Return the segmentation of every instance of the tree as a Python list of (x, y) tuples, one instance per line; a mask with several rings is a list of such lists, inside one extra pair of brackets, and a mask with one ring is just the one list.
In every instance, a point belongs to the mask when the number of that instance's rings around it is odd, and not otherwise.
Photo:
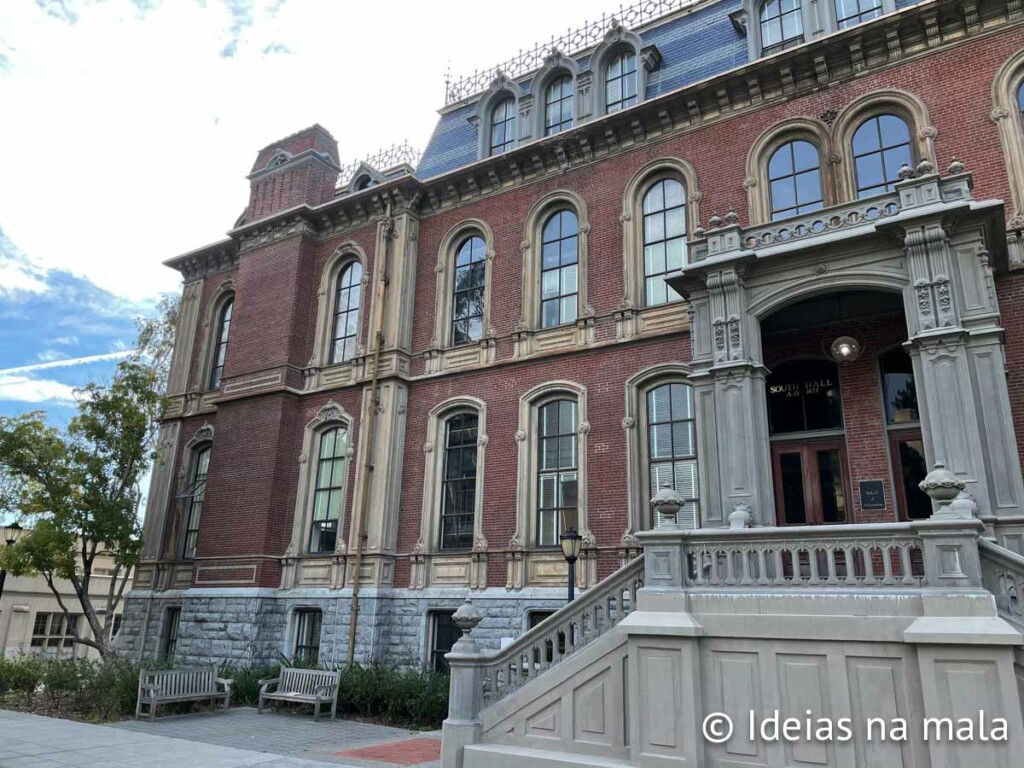
[[(96, 649), (104, 658), (111, 654), (110, 635), (115, 614), (141, 550), (140, 505), (142, 498), (140, 483), (154, 457), (159, 420), (167, 405), (163, 394), (170, 362), (178, 302), (168, 297), (161, 301), (157, 318), (139, 319), (136, 349), (118, 364), (109, 384), (91, 383), (76, 391), (77, 413), (63, 430), (48, 424), (44, 412), (32, 412), (12, 417), (0, 417), (0, 515), (24, 517), (30, 531), (13, 546), (0, 550), (0, 564), (13, 575), (41, 574), (67, 617), (70, 613), (55, 581), (62, 578), (70, 582), (93, 636), (77, 641)], [(113, 560), (108, 591), (101, 599), (90, 593), (96, 561), (101, 554)]]

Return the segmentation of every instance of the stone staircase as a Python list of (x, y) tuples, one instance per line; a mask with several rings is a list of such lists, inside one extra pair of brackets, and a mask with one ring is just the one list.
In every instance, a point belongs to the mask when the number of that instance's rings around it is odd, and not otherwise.
[[(452, 670), (450, 715), (444, 726), (442, 768), (474, 768), (600, 766), (865, 766), (1015, 768), (1024, 745), (1024, 614), (1019, 596), (1024, 585), (1024, 557), (992, 541), (999, 534), (977, 519), (939, 515), (914, 523), (814, 527), (676, 530), (662, 529), (640, 534), (645, 553), (498, 653), (482, 654), (471, 635), (480, 616), (472, 606), (460, 610), (464, 635), (448, 657)], [(848, 719), (853, 736), (844, 742), (810, 739), (771, 741), (746, 731), (752, 711), (757, 722), (777, 711), (784, 717), (803, 717), (809, 709), (813, 718)], [(1007, 721), (1006, 742), (926, 740), (921, 729), (925, 718), (977, 717), (977, 712)], [(702, 725), (711, 713), (726, 713), (736, 729), (722, 744), (704, 737)], [(869, 719), (909, 723), (906, 739), (867, 739)]]

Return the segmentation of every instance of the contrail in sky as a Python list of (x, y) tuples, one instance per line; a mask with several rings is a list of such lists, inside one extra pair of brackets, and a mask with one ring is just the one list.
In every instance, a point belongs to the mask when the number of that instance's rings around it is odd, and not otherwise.
[(131, 355), (135, 350), (122, 350), (119, 351), (95, 355), (46, 362), (4, 369), (0, 369), (0, 375), (8, 375), (25, 373), (42, 370), (72, 366), (119, 359)]

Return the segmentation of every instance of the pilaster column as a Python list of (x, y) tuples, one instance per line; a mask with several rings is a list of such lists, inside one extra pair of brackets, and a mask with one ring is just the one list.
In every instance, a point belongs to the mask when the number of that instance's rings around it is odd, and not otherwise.
[[(944, 210), (941, 214), (927, 213), (936, 201), (949, 196), (948, 183), (939, 188), (939, 176), (932, 174), (898, 183), (903, 211), (901, 227), (910, 281), (904, 293), (906, 316), (910, 332), (909, 351), (913, 361), (924, 443), (929, 464), (941, 463), (964, 483), (977, 502), (980, 516), (1019, 516), (1024, 491), (1007, 387), (1002, 333), (983, 222), (971, 218), (966, 210)], [(970, 199), (970, 179), (953, 176), (954, 191), (959, 180), (964, 201)]]
[[(750, 505), (756, 525), (775, 525), (775, 513), (769, 444), (765, 381), (767, 371), (762, 363), (759, 322), (748, 311), (744, 278), (747, 268), (745, 261), (735, 260), (717, 267), (705, 269), (691, 278), (687, 287), (692, 309), (691, 333), (693, 356), (693, 381), (698, 425), (697, 431), (701, 496), (701, 524), (705, 527), (724, 527), (730, 514), (738, 504)], [(732, 224), (709, 236), (719, 251), (738, 250), (739, 227)]]

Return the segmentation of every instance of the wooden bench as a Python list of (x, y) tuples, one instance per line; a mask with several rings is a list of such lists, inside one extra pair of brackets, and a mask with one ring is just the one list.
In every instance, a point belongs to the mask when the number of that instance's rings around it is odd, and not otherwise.
[(340, 679), (340, 672), (292, 668), (281, 668), (278, 678), (260, 680), (260, 690), (258, 706), (258, 713), (262, 714), (265, 701), (302, 703), (315, 705), (314, 720), (318, 720), (321, 705), (330, 702), (332, 719), (336, 717), (337, 702)]
[(140, 671), (137, 705), (135, 716), (136, 720), (141, 716), (144, 703), (149, 705), (149, 719), (154, 720), (158, 705), (175, 702), (211, 700), (211, 707), (215, 706), (217, 701), (223, 699), (223, 709), (228, 709), (231, 695), (232, 680), (219, 677), (217, 667), (198, 667), (167, 670)]

